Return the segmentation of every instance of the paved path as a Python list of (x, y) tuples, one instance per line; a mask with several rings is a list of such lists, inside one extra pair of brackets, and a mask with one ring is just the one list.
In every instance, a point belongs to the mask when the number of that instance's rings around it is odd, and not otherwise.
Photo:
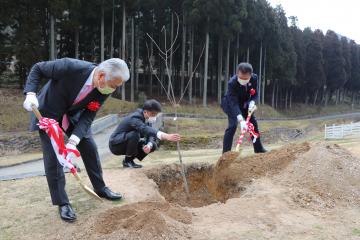
[[(35, 176), (45, 175), (44, 171), (43, 160), (29, 162), (10, 167), (0, 168), (0, 180), (9, 180)], [(114, 126), (102, 131), (95, 135), (94, 136), (95, 141), (98, 147), (99, 155), (102, 160), (106, 159), (110, 154), (108, 146), (108, 141), (111, 134), (114, 130), (116, 126)], [(80, 166), (81, 170), (84, 170), (84, 166), (81, 159), (75, 161)]]

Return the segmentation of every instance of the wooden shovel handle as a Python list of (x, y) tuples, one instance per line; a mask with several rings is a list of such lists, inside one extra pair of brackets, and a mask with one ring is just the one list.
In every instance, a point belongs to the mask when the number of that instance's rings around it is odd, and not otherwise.
[(40, 112), (36, 106), (37, 105), (32, 104), (31, 107), (33, 112), (39, 121), (41, 119), (42, 117), (42, 116)]

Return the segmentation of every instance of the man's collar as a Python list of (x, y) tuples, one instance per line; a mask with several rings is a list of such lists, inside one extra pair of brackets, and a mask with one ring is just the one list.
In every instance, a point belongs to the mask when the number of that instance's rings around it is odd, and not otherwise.
[(92, 71), (87, 80), (85, 83), (85, 85), (93, 85), (93, 79), (95, 71), (97, 67), (95, 67)]

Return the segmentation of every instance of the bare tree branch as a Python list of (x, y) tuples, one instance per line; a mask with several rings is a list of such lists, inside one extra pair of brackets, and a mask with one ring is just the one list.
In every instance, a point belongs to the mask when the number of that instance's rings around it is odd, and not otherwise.
[(154, 39), (147, 33), (146, 32), (147, 35), (150, 39), (155, 45), (158, 50), (161, 54), (165, 55), (165, 52), (163, 52)]
[(148, 58), (151, 74), (156, 75), (155, 76), (156, 78), (165, 92), (167, 96), (168, 99), (172, 105), (175, 104), (175, 103), (171, 101), (171, 97), (168, 94), (166, 89), (156, 73), (154, 74), (153, 74), (154, 70), (151, 60), (149, 52), (150, 52), (149, 49), (148, 45), (146, 42), (146, 46), (148, 54)]
[(199, 65), (205, 49), (205, 43), (204, 46), (200, 55), (197, 63), (195, 67), (195, 68), (191, 74), (188, 82), (183, 91), (183, 93), (180, 98), (177, 104), (181, 104), (180, 103), (184, 96), (186, 91), (187, 91), (187, 89), (189, 86), (193, 78), (194, 74), (196, 71)]
[(177, 31), (175, 37), (172, 43), (171, 44), (170, 48), (167, 50), (166, 51), (166, 52), (171, 51), (173, 47), (176, 42), (178, 37), (179, 27), (179, 17), (177, 13), (175, 11), (175, 14), (177, 18), (177, 29), (176, 27)]

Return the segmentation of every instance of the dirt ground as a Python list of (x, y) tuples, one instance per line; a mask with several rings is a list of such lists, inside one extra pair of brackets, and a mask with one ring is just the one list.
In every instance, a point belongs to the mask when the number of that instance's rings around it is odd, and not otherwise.
[(63, 223), (59, 218), (55, 207), (51, 207), (45, 177), (37, 177), (24, 180), (0, 182), (0, 239), (166, 239), (354, 239), (360, 239), (360, 160), (347, 150), (335, 144), (322, 142), (310, 143), (304, 142), (283, 147), (264, 154), (241, 157), (235, 153), (225, 154), (216, 164), (202, 163), (191, 163), (187, 168), (190, 196), (186, 197), (179, 166), (175, 164), (149, 165), (140, 170), (119, 169), (105, 169), (104, 176), (108, 185), (114, 190), (124, 194), (125, 200), (118, 202), (107, 202), (101, 203), (91, 198), (80, 190), (71, 176), (67, 175), (67, 192), (78, 215), (78, 221), (74, 224)]

